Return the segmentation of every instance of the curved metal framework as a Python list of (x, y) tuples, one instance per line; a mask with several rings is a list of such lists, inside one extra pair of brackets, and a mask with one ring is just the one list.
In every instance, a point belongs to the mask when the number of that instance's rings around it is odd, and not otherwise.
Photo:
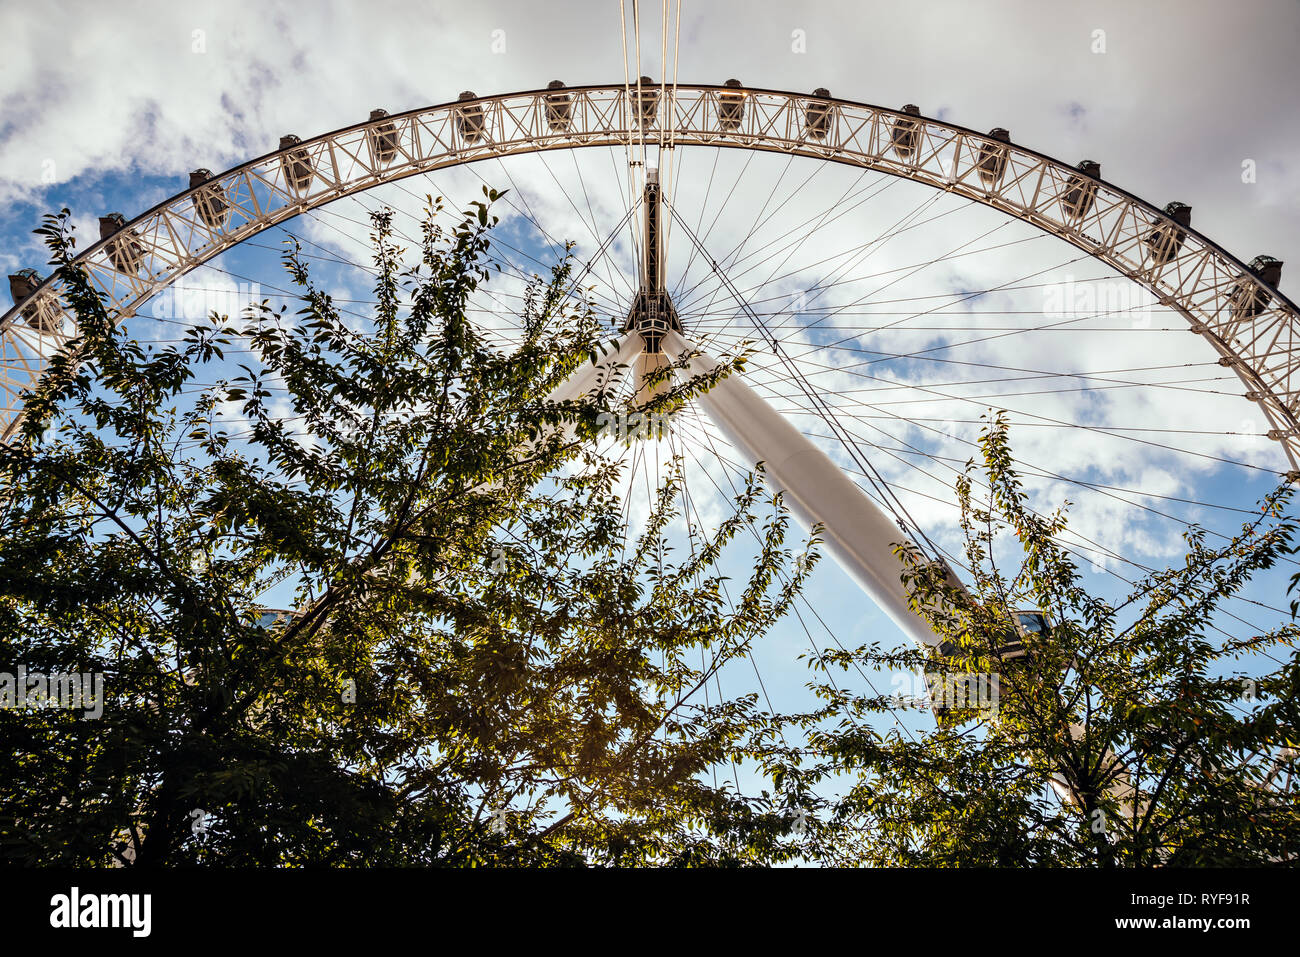
[[(428, 171), (513, 154), (590, 146), (620, 146), (652, 137), (667, 147), (698, 145), (764, 150), (827, 160), (910, 179), (984, 204), (1067, 240), (1149, 290), (1161, 304), (1178, 310), (1246, 384), (1246, 398), (1260, 405), (1271, 427), (1268, 437), (1282, 443), (1297, 478), (1300, 459), (1300, 310), (1276, 290), (1276, 261), (1245, 264), (1189, 227), (1186, 207), (1172, 203), (1165, 212), (1099, 179), (1099, 166), (1088, 160), (1074, 167), (1011, 143), (1002, 128), (985, 134), (920, 116), (914, 105), (898, 111), (832, 98), (822, 89), (811, 95), (728, 86), (660, 86), (639, 94), (622, 85), (567, 88), (553, 83), (548, 89), (491, 97), (473, 97), (392, 116), (376, 109), (368, 122), (304, 141), (286, 135), (280, 149), (213, 178), (191, 177), (191, 188), (129, 222), (107, 217), (100, 222), (103, 238), (78, 258), (112, 308), (127, 316), (175, 279), (260, 231), (340, 197)], [(12, 283), (18, 303), (0, 319), (4, 361), (0, 439), (9, 440), (21, 418), (22, 392), (38, 380), (46, 358), (73, 332), (54, 279), (37, 284), (29, 274), (25, 290)]]

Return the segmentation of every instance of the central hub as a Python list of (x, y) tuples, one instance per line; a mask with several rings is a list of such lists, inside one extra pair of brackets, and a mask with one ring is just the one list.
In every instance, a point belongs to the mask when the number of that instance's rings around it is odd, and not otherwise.
[(635, 331), (641, 335), (645, 343), (645, 352), (656, 353), (661, 352), (661, 343), (663, 335), (670, 330), (681, 333), (681, 327), (676, 311), (668, 294), (664, 291), (652, 292), (642, 290), (637, 293), (625, 324), (624, 331)]

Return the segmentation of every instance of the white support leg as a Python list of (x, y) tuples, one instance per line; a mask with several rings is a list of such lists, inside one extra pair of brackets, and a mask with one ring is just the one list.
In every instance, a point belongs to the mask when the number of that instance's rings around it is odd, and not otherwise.
[[(587, 362), (553, 390), (547, 397), (550, 402), (559, 402), (581, 398), (602, 384), (616, 385), (618, 381), (637, 360), (644, 346), (640, 334), (626, 333), (619, 339), (613, 352), (598, 356), (596, 362)], [(542, 441), (552, 433), (544, 429), (540, 435), (521, 444), (516, 450), (521, 458), (531, 454)], [(501, 489), (500, 483), (494, 480), (475, 487), (472, 491), (493, 491)], [(576, 433), (571, 424), (561, 428), (564, 441), (571, 441)]]
[[(796, 518), (807, 528), (818, 522), (824, 526), (823, 539), (829, 552), (875, 603), (921, 648), (936, 646), (940, 640), (922, 617), (910, 608), (901, 576), (904, 567), (891, 546), (908, 541), (904, 533), (834, 462), (736, 376), (727, 377), (697, 399), (731, 443), (751, 462), (764, 462), (768, 478), (785, 493), (785, 501)], [(676, 332), (668, 332), (663, 339), (662, 349), (674, 360), (696, 349)], [(702, 354), (690, 360), (690, 371), (698, 376), (717, 367), (716, 361)]]
[(652, 374), (661, 370), (668, 365), (667, 357), (661, 352), (651, 353), (644, 350), (637, 358), (634, 370), (636, 377), (634, 381), (637, 390), (631, 404), (633, 408), (640, 408), (670, 388), (672, 384), (666, 379), (651, 386), (646, 386), (646, 378)]
[(597, 357), (597, 362), (587, 362), (549, 394), (549, 400), (555, 402), (577, 399), (589, 392), (603, 381), (609, 381), (623, 370), (615, 370), (615, 365), (631, 366), (643, 349), (643, 341), (640, 335), (635, 333), (624, 333), (613, 353)]
[[(919, 648), (936, 647), (940, 640), (926, 621), (910, 608), (901, 578), (902, 566), (891, 545), (908, 540), (900, 528), (821, 451), (736, 376), (728, 376), (698, 399), (731, 443), (751, 462), (764, 461), (768, 477), (783, 491), (792, 513), (807, 527), (820, 521), (824, 526), (824, 541), (838, 563)], [(1144, 812), (1146, 805), (1124, 772), (1120, 774), (1107, 792), (1130, 818)], [(663, 337), (663, 350), (675, 360), (696, 349), (679, 335), (671, 331)], [(690, 361), (691, 374), (703, 374), (717, 367), (716, 361), (701, 353)], [(1067, 804), (1075, 801), (1059, 773), (1048, 781)], [(1083, 735), (1081, 726), (1071, 728), (1076, 737)]]

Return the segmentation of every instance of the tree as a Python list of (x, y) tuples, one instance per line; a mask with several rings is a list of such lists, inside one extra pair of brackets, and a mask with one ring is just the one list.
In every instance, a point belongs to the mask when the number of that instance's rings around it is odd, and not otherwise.
[[(757, 864), (1058, 865), (1245, 864), (1294, 860), (1298, 804), (1269, 775), (1296, 752), (1296, 626), (1225, 644), (1212, 635), (1218, 605), (1296, 549), (1286, 487), (1227, 546), (1193, 529), (1183, 565), (1148, 576), (1117, 606), (1086, 593), (1065, 545), (1065, 512), (1042, 518), (1029, 507), (1000, 417), (981, 437), (988, 499), (977, 502), (975, 464), (958, 487), (970, 589), (910, 547), (898, 550), (915, 605), (943, 639), (936, 654), (869, 646), (812, 655), (820, 703), (807, 713), (781, 714), (752, 695), (700, 704), (699, 689), (785, 615), (817, 557), (812, 547), (790, 552), (786, 511), (752, 474), (727, 518), (678, 558), (669, 528), (682, 511), (682, 463), (661, 482), (644, 528), (628, 528), (619, 494), (620, 462), (595, 453), (593, 441), (628, 412), (609, 383), (582, 400), (550, 401), (551, 390), (604, 349), (569, 256), (526, 290), (511, 348), (490, 346), (468, 309), (474, 291), (493, 278), (491, 192), (450, 223), (433, 200), (414, 257), (395, 246), (390, 212), (373, 216), (374, 316), (360, 333), (314, 283), (296, 246), (283, 257), (302, 306), (187, 324), (178, 345), (142, 347), (76, 268), (67, 210), (42, 227), (79, 330), (28, 402), (20, 439), (0, 448), (0, 696), (5, 676), (103, 674), (103, 715), (84, 719), (73, 709), (0, 708), (0, 843), (6, 860), (59, 865), (404, 865)], [(871, 719), (897, 703), (835, 676), (881, 666), (926, 669), (940, 690), (953, 675), (997, 675), (996, 698), (936, 711), (941, 726), (914, 739), (873, 729)], [(743, 353), (711, 373), (672, 385), (634, 413), (671, 414), (686, 400), (744, 366)], [(738, 601), (730, 607), (720, 563), (753, 529), (759, 536)], [(708, 773), (735, 762), (770, 784), (748, 797)], [(1048, 626), (1016, 649), (1015, 613), (1028, 605), (1044, 610)], [(268, 615), (263, 596), (276, 582), (294, 591), (285, 613)], [(1013, 533), (1018, 570), (1007, 574), (1000, 556)], [(219, 413), (234, 407), (247, 423), (241, 435)], [(1235, 666), (1245, 656), (1269, 663), (1247, 672)], [(220, 372), (246, 351), (237, 375)]]
[[(1258, 516), (1227, 544), (1211, 545), (1203, 529), (1186, 534), (1188, 552), (1182, 565), (1146, 576), (1119, 605), (1088, 594), (1062, 537), (1068, 524), (1063, 508), (1046, 517), (1033, 510), (1014, 466), (1006, 419), (998, 414), (981, 434), (982, 467), (989, 494), (977, 502), (973, 461), (958, 486), (967, 562), (975, 574), (969, 591), (913, 548), (900, 549), (915, 606), (944, 640), (937, 653), (883, 653), (875, 645), (817, 658), (813, 664), (826, 674), (861, 665), (925, 668), (940, 686), (953, 675), (997, 675), (994, 701), (933, 701), (940, 727), (916, 740), (859, 724), (816, 734), (832, 765), (856, 777), (834, 808), (835, 819), (852, 824), (836, 834), (827, 859), (881, 865), (1236, 866), (1294, 861), (1300, 809), (1296, 793), (1276, 787), (1278, 766), (1295, 760), (1299, 679), (1293, 622), (1249, 638), (1225, 640), (1213, 632), (1213, 614), (1257, 574), (1294, 553), (1295, 520), (1285, 511), (1292, 492), (1285, 485), (1265, 498)], [(895, 703), (883, 696), (855, 695), (823, 682), (828, 715), (882, 712)], [(1020, 638), (1011, 623), (1026, 606), (1045, 612), (1047, 630)], [(1008, 533), (1014, 535), (1015, 572), (1002, 570)], [(945, 712), (942, 705), (972, 705)]]
[[(594, 312), (578, 295), (570, 256), (528, 287), (511, 349), (491, 348), (466, 309), (474, 290), (492, 278), (490, 191), (447, 228), (440, 201), (432, 201), (413, 262), (394, 242), (390, 212), (373, 215), (374, 318), (359, 334), (314, 282), (296, 246), (283, 259), (302, 300), (296, 315), (263, 303), (240, 321), (216, 315), (186, 327), (179, 345), (140, 346), (76, 267), (67, 209), (41, 228), (79, 329), (27, 404), (20, 439), (0, 448), (0, 662), (38, 674), (103, 673), (103, 716), (86, 720), (70, 710), (0, 710), (0, 835), (6, 860), (62, 865), (723, 863), (783, 860), (793, 853), (787, 809), (775, 798), (745, 799), (703, 774), (721, 762), (771, 760), (788, 717), (759, 710), (754, 696), (703, 705), (693, 693), (785, 613), (813, 562), (784, 548), (788, 516), (752, 475), (729, 516), (691, 555), (672, 560), (665, 530), (680, 510), (681, 464), (661, 485), (647, 526), (628, 530), (616, 489), (622, 466), (591, 452), (591, 441), (617, 405), (608, 384), (586, 400), (548, 402), (550, 390), (602, 350)], [(724, 602), (717, 562), (745, 526), (761, 523), (764, 534), (734, 612)], [(742, 355), (655, 398), (646, 411), (666, 412), (744, 364)], [(259, 603), (266, 588), (286, 579), (296, 590), (290, 613), (271, 620)], [(237, 376), (200, 386), (199, 371), (218, 367), (233, 348), (252, 352)], [(235, 405), (247, 422), (247, 435), (233, 434), (218, 412)], [(288, 397), (298, 429), (276, 412), (277, 387)]]

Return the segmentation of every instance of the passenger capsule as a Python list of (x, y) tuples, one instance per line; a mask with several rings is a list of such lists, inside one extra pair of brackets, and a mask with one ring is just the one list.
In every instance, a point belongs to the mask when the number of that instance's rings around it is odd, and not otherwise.
[(725, 132), (734, 132), (740, 127), (743, 120), (745, 96), (744, 92), (739, 92), (741, 85), (740, 81), (735, 79), (728, 79), (725, 83), (726, 90), (718, 94), (717, 118), (720, 129)]
[[(1247, 319), (1255, 317), (1265, 309), (1271, 301), (1271, 294), (1256, 283), (1243, 275), (1229, 294), (1231, 314), (1233, 319)], [(1279, 283), (1283, 262), (1269, 255), (1258, 255), (1248, 265), (1249, 272), (1261, 282), (1275, 287)]]
[[(34, 268), (23, 268), (17, 273), (9, 276), (10, 291), (15, 306), (20, 306), (33, 295), (43, 280)], [(47, 310), (39, 310), (35, 303), (24, 306), (20, 313), (27, 325), (43, 333), (57, 332), (60, 325), (59, 321), (49, 315)]]
[(1015, 627), (1015, 635), (1008, 635), (1009, 642), (998, 649), (998, 655), (1003, 661), (1023, 657), (1031, 651), (1035, 643), (1050, 636), (1051, 628), (1046, 617), (1039, 608), (1018, 609), (1013, 616)]
[(100, 218), (100, 240), (108, 240), (113, 237), (106, 245), (106, 252), (110, 261), (119, 272), (129, 276), (137, 275), (143, 262), (144, 250), (134, 229), (128, 229), (123, 232), (126, 222), (120, 213), (114, 212)]
[(1090, 160), (1083, 160), (1075, 167), (1079, 172), (1070, 175), (1067, 185), (1067, 190), (1062, 197), (1062, 202), (1069, 219), (1082, 219), (1091, 209), (1098, 185), (1093, 180), (1100, 178), (1100, 164)]
[[(9, 276), (9, 284), (11, 296), (15, 306), (21, 305), (23, 301), (30, 297), (39, 286), (42, 280), (36, 270), (32, 268), (24, 268), (17, 273)], [(31, 318), (32, 306), (22, 312), (25, 318)]]
[(374, 123), (389, 116), (388, 110), (375, 109), (370, 112), (369, 120), (372, 124), (367, 130), (367, 136), (375, 160), (378, 165), (385, 166), (391, 163), (398, 153), (398, 134), (395, 124), (391, 121)]
[[(455, 123), (457, 131), (465, 142), (472, 145), (481, 141), (485, 138), (486, 126), (486, 118), (482, 103), (468, 103), (457, 108), (455, 114)], [(464, 91), (459, 96), (459, 100), (463, 102), (477, 100), (476, 94), (472, 91)]]
[(830, 99), (830, 92), (825, 88), (818, 88), (813, 91), (813, 96), (821, 99), (805, 101), (804, 127), (807, 135), (819, 139), (824, 138), (829, 131), (832, 112), (832, 104), (822, 101)]
[(305, 148), (292, 149), (302, 142), (297, 135), (289, 134), (281, 137), (280, 143), (281, 157), (280, 161), (288, 184), (293, 191), (300, 194), (305, 192), (309, 189), (313, 175), (313, 171), (311, 158)]
[[(1051, 635), (1051, 626), (1045, 614), (1039, 608), (1023, 608), (1014, 611), (1009, 622), (1000, 629), (992, 653), (993, 657), (1004, 663), (1024, 658), (1030, 653), (1037, 642)], [(955, 641), (943, 641), (936, 647), (941, 657), (950, 658), (962, 653), (960, 646)]]
[[(544, 99), (547, 125), (551, 131), (562, 133), (570, 131), (572, 123), (572, 95), (565, 93), (552, 92), (545, 95)], [(564, 89), (565, 85), (561, 80), (553, 80), (548, 85), (548, 90), (556, 91)]]
[(230, 205), (226, 198), (222, 187), (218, 184), (204, 185), (214, 177), (211, 171), (201, 167), (191, 172), (189, 180), (190, 189), (195, 190), (192, 199), (195, 209), (202, 221), (210, 228), (220, 230), (226, 227), (230, 213)]
[(1149, 248), (1152, 261), (1158, 265), (1165, 265), (1177, 255), (1186, 237), (1186, 228), (1190, 226), (1191, 207), (1183, 203), (1174, 201), (1166, 205), (1164, 211), (1173, 223), (1157, 222), (1153, 231), (1146, 236), (1145, 241)]
[[(1051, 623), (1039, 608), (1023, 608), (1012, 612), (1010, 619), (988, 633), (988, 644), (978, 643), (973, 647), (964, 648), (955, 640), (942, 640), (935, 649), (936, 654), (924, 668), (924, 674), (935, 719), (941, 727), (953, 727), (978, 717), (981, 709), (996, 705), (997, 686), (991, 682), (1031, 657), (1038, 658), (1048, 649), (1043, 640), (1051, 636)], [(989, 684), (970, 681), (977, 676), (962, 668), (954, 675), (954, 658), (964, 658), (968, 655), (989, 659), (992, 674), (988, 676)]]
[(921, 123), (908, 117), (920, 117), (919, 107), (914, 104), (905, 104), (902, 110), (906, 117), (899, 117), (893, 122), (890, 133), (892, 145), (899, 158), (907, 162), (911, 162), (915, 156), (920, 135)]
[(637, 122), (640, 129), (654, 128), (656, 122), (661, 90), (649, 76), (641, 76), (639, 85), (640, 90), (633, 86), (630, 93)]
[(993, 189), (1000, 183), (1005, 171), (1008, 156), (1009, 130), (1002, 128), (994, 128), (988, 134), (989, 138), (984, 141), (980, 147), (976, 166), (980, 178), (986, 189)]

